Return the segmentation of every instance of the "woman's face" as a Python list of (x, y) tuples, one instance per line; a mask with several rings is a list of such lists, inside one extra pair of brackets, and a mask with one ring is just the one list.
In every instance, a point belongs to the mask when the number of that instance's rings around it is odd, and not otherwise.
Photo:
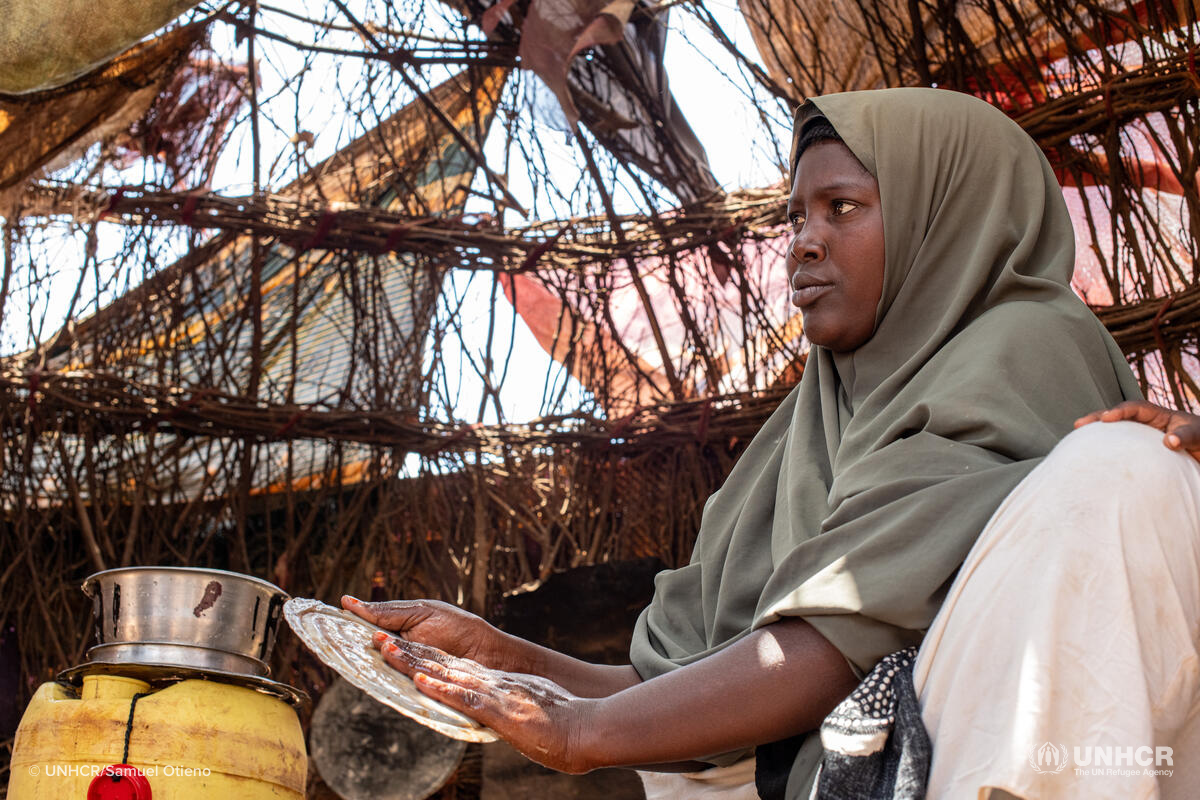
[(808, 147), (799, 159), (787, 214), (795, 233), (786, 258), (793, 302), (802, 312), (805, 332), (810, 341), (837, 353), (854, 350), (869, 340), (874, 331), (876, 311), (882, 294), (885, 258), (882, 211), (878, 183), (843, 143), (823, 140)]

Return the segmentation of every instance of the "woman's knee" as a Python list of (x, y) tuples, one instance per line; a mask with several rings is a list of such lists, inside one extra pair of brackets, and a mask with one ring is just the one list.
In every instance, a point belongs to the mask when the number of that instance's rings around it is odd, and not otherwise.
[(1070, 561), (1123, 557), (1132, 548), (1144, 547), (1151, 539), (1163, 539), (1168, 549), (1181, 557), (1200, 552), (1200, 466), (1189, 457), (1166, 448), (1158, 430), (1135, 422), (1093, 423), (1070, 433), (1013, 491), (994, 515), (983, 538), (1026, 542), (1042, 558), (1050, 558), (1052, 553)]
[(1079, 492), (1105, 496), (1114, 493), (1146, 502), (1178, 503), (1186, 500), (1180, 493), (1200, 501), (1200, 466), (1187, 455), (1168, 449), (1163, 442), (1163, 433), (1154, 428), (1136, 422), (1091, 423), (1072, 432), (1059, 443), (1043, 463), (1041, 471), (1052, 473)]

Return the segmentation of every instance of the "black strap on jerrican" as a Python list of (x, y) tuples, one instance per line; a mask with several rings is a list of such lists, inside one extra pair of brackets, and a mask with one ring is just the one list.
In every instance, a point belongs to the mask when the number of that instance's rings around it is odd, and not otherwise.
[[(123, 753), (121, 763), (127, 765), (129, 755), (130, 741), (135, 711), (138, 700), (151, 694), (149, 691), (145, 693), (138, 693), (133, 696), (131, 700), (130, 709), (125, 731), (124, 740)], [(117, 775), (112, 777), (114, 782), (119, 782), (121, 775)]]

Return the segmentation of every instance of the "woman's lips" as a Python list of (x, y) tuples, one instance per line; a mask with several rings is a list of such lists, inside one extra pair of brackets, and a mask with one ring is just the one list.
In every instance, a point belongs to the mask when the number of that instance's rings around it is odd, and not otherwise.
[(802, 286), (793, 291), (791, 298), (792, 304), (801, 308), (812, 303), (824, 295), (832, 288), (832, 284), (811, 284)]

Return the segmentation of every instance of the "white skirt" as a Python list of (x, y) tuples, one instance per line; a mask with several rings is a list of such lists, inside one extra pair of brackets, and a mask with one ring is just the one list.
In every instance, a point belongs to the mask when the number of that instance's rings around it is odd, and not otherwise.
[(1196, 645), (1200, 628), (1200, 463), (1163, 445), (1163, 433), (1138, 423), (1095, 423), (1071, 433), (1005, 500), (974, 545), (920, 648), (914, 672), (923, 718), (933, 744), (929, 800), (993, 800), (1011, 795), (1029, 800), (1138, 800), (1142, 798), (1200, 799), (1200, 663)]
[(757, 800), (758, 796), (755, 786), (755, 760), (752, 756), (725, 767), (716, 767), (693, 773), (662, 773), (639, 771), (647, 800), (689, 800), (696, 797), (705, 800)]

